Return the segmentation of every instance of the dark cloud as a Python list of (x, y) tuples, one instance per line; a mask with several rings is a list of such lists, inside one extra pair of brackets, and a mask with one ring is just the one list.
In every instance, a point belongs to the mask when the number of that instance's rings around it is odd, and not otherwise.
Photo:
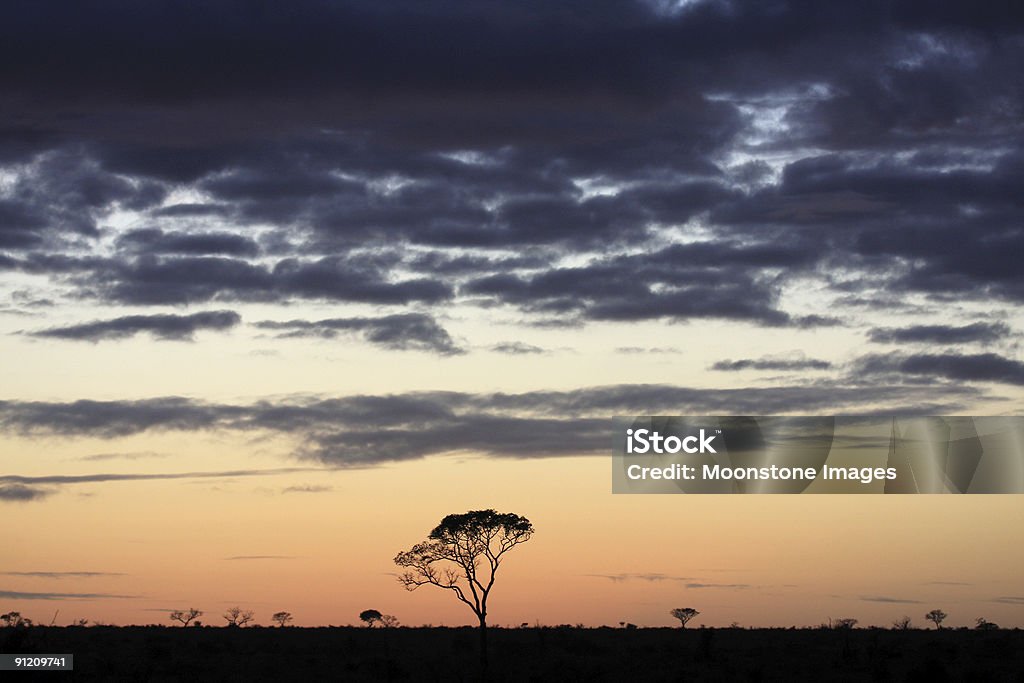
[(934, 585), (957, 586), (972, 586), (976, 584), (970, 582), (954, 581), (931, 581), (929, 582), (925, 582), (925, 585)]
[(21, 250), (32, 248), (59, 249), (68, 245), (85, 244), (100, 235), (99, 222), (116, 209), (143, 210), (160, 202), (166, 191), (157, 183), (143, 179), (134, 182), (104, 170), (94, 161), (75, 150), (62, 150), (40, 155), (33, 164), (14, 176), (0, 196), (0, 249)]
[(331, 339), (340, 334), (356, 334), (372, 344), (391, 350), (410, 350), (427, 351), (443, 355), (457, 355), (465, 352), (454, 341), (446, 330), (432, 317), (426, 314), (408, 313), (373, 318), (367, 317), (337, 318), (314, 321), (300, 320), (259, 322), (254, 325), (260, 329), (276, 331), (280, 337), (315, 337)]
[(766, 234), (786, 235), (787, 241), (815, 236), (820, 244), (828, 244), (832, 251), (823, 263), (875, 273), (887, 282), (887, 298), (897, 301), (910, 292), (937, 297), (995, 297), (1018, 300), (1024, 295), (1011, 255), (1022, 247), (1022, 235), (1018, 228), (1022, 210), (1016, 198), (1020, 151), (991, 151), (988, 142), (979, 142), (981, 148), (933, 165), (926, 156), (900, 157), (896, 150), (824, 154), (795, 161), (786, 166), (779, 183), (715, 211), (712, 218), (731, 229), (765, 239)]
[(756, 359), (722, 360), (713, 364), (710, 369), (722, 371), (759, 370), (784, 371), (821, 370), (827, 370), (833, 367), (832, 363), (822, 360), (810, 358), (787, 359), (781, 358), (760, 358)]
[[(442, 454), (467, 452), (499, 457), (530, 458), (607, 453), (612, 416), (634, 414), (829, 414), (900, 409), (901, 414), (953, 414), (981, 394), (970, 386), (920, 386), (882, 383), (850, 385), (824, 382), (819, 384), (715, 390), (659, 385), (617, 385), (566, 391), (538, 391), (515, 394), (497, 393), (430, 392), (337, 398), (300, 397), (247, 404), (217, 404), (174, 398), (103, 402), (83, 401), (68, 403), (0, 402), (0, 428), (21, 435), (112, 438), (156, 430), (272, 432), (290, 435), (296, 440), (296, 455), (333, 466), (356, 467)], [(117, 480), (238, 476), (304, 469), (136, 475), (106, 474), (0, 478), (0, 484), (39, 486)]]
[(967, 382), (993, 382), (1024, 386), (1024, 363), (992, 353), (966, 354), (948, 352), (929, 354), (871, 354), (858, 359), (855, 370), (859, 373), (874, 374), (900, 373), (908, 375)]
[(667, 347), (645, 347), (630, 346), (626, 347), (618, 347), (614, 350), (618, 353), (627, 354), (677, 354), (682, 352), (678, 349)]
[(330, 492), (334, 490), (333, 486), (319, 485), (297, 485), (283, 488), (280, 493), (323, 493)]
[(894, 344), (913, 343), (955, 344), (979, 342), (984, 343), (993, 343), (1006, 338), (1012, 333), (1010, 329), (1005, 323), (988, 323), (979, 322), (961, 326), (939, 325), (919, 325), (900, 328), (874, 328), (868, 331), (869, 341), (877, 343), (890, 343)]
[(60, 572), (44, 571), (7, 571), (0, 574), (8, 576), (16, 576), (51, 579), (63, 579), (67, 578), (82, 579), (117, 576), (123, 576), (126, 574), (113, 572), (75, 571), (64, 571)]
[(922, 604), (922, 601), (918, 600), (897, 598), (886, 596), (862, 596), (859, 598), (863, 601), (883, 603), (904, 604)]
[(137, 433), (150, 429), (214, 429), (226, 417), (223, 410), (219, 411), (206, 404), (179, 397), (170, 397), (127, 402), (82, 400), (67, 403), (51, 402), (26, 402), (0, 401), (0, 426), (27, 434), (40, 433), (54, 433), (67, 435), (91, 434), (105, 439)]
[(683, 320), (690, 318), (718, 318), (750, 321), (768, 325), (800, 324), (801, 320), (778, 309), (780, 281), (761, 272), (762, 268), (785, 268), (808, 262), (808, 252), (798, 248), (780, 248), (770, 245), (743, 245), (723, 242), (676, 245), (650, 253), (602, 259), (585, 266), (552, 269), (530, 276), (497, 274), (471, 280), (462, 288), (465, 294), (489, 297), (501, 303), (517, 305), (536, 312), (570, 314), (593, 320), (628, 321), (651, 319)]
[(725, 589), (742, 590), (752, 588), (750, 584), (734, 583), (711, 583), (694, 580), (694, 578), (656, 573), (622, 573), (618, 574), (589, 574), (585, 576), (608, 579), (615, 583), (634, 581), (657, 582), (669, 581), (682, 583), (685, 588), (692, 589)]
[(144, 452), (102, 453), (94, 454), (80, 457), (79, 460), (92, 462), (114, 460), (127, 460), (156, 459), (166, 458), (171, 455), (167, 453), (163, 453), (143, 451)]
[(95, 342), (128, 338), (147, 331), (159, 340), (192, 341), (196, 332), (203, 330), (223, 331), (233, 328), (241, 322), (240, 315), (232, 311), (209, 311), (186, 315), (171, 314), (153, 315), (135, 315), (41, 330), (29, 333), (33, 337)]
[(105, 473), (77, 475), (48, 475), (34, 476), (0, 475), (0, 484), (65, 485), (112, 482), (113, 481), (137, 481), (214, 478), (258, 476), (265, 476), (314, 471), (313, 468), (294, 467), (258, 470), (235, 470), (211, 472), (151, 473), (127, 474)]
[(121, 303), (143, 305), (200, 303), (213, 300), (272, 301), (284, 302), (292, 298), (349, 301), (381, 304), (438, 303), (451, 297), (451, 286), (439, 281), (423, 278), (389, 281), (385, 270), (370, 257), (328, 257), (312, 260), (290, 258), (278, 261), (272, 266), (221, 256), (160, 256), (144, 255), (133, 259), (119, 260), (113, 259), (86, 261), (38, 260), (21, 265), (26, 270), (47, 270), (66, 269), (73, 273), (71, 280), (81, 288), (84, 295)]
[(668, 575), (660, 573), (621, 573), (617, 574), (588, 574), (584, 576), (608, 579), (614, 583), (618, 583), (637, 580), (649, 582), (674, 581), (690, 581), (693, 577), (687, 577)]
[(40, 500), (57, 492), (59, 487), (83, 484), (129, 481), (190, 480), (218, 479), (230, 477), (269, 476), (302, 472), (323, 471), (317, 468), (301, 467), (291, 467), (260, 470), (239, 470), (208, 472), (154, 473), (143, 474), (103, 473), (76, 475), (46, 475), (34, 476), (0, 475), (0, 502), (16, 502)]
[(205, 203), (180, 203), (167, 205), (151, 211), (151, 215), (159, 217), (174, 217), (181, 218), (217, 216), (222, 216), (230, 214), (229, 206)]
[(9, 200), (0, 201), (0, 248), (9, 249), (29, 247), (38, 244), (43, 240), (36, 230), (45, 226), (46, 222), (42, 216), (33, 213), (29, 207)]
[(115, 599), (138, 599), (144, 597), (139, 595), (128, 595), (104, 593), (68, 593), (46, 592), (26, 592), (20, 591), (0, 590), (0, 598), (14, 600), (43, 600), (47, 601), (60, 600), (92, 600)]
[(40, 500), (52, 494), (53, 490), (26, 486), (22, 484), (12, 484), (0, 483), (0, 502), (23, 502), (36, 500)]
[(545, 353), (545, 349), (537, 346), (517, 341), (507, 341), (492, 345), (491, 350), (495, 352), (510, 355), (524, 355), (541, 354)]
[(992, 599), (991, 601), (999, 603), (1015, 605), (1024, 605), (1024, 596), (1000, 596)]
[[(255, 256), (261, 251), (255, 240), (240, 235), (228, 232), (184, 233), (168, 233), (159, 229), (151, 228), (127, 232), (118, 239), (118, 244), (123, 250), (147, 253), (197, 255)], [(169, 214), (165, 209), (161, 215), (183, 215), (180, 210)]]

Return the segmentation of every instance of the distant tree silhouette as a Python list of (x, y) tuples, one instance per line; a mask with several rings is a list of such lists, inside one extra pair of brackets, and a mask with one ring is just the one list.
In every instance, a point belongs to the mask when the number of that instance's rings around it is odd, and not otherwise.
[(293, 618), (290, 612), (285, 611), (281, 611), (273, 614), (271, 618), (274, 622), (278, 623), (280, 627), (286, 626), (288, 622), (292, 622)]
[(71, 623), (72, 626), (80, 627), (84, 627), (88, 626), (89, 620), (86, 618), (80, 618)]
[(194, 608), (191, 608), (187, 610), (175, 610), (170, 613), (169, 618), (173, 621), (177, 621), (182, 623), (183, 627), (187, 627), (192, 621), (203, 614), (203, 612)]
[(909, 616), (905, 616), (900, 619), (892, 623), (894, 630), (910, 630), (912, 627), (912, 621)]
[(0, 616), (0, 621), (3, 621), (5, 627), (27, 627), (33, 624), (32, 620), (21, 615), (20, 612), (12, 611)]
[(222, 616), (227, 622), (227, 627), (242, 627), (254, 620), (254, 612), (251, 610), (243, 610), (237, 606), (228, 609)]
[(671, 610), (670, 614), (681, 622), (681, 628), (685, 628), (687, 623), (696, 616), (701, 613), (697, 609), (687, 607), (688, 608), (675, 608)]
[(366, 623), (367, 627), (373, 627), (374, 624), (382, 620), (382, 613), (374, 609), (363, 610), (359, 615), (360, 620)]
[(858, 620), (854, 618), (841, 618), (833, 621), (833, 628), (837, 630), (849, 630), (855, 627), (858, 622)]
[(945, 612), (940, 609), (935, 609), (925, 615), (926, 619), (935, 623), (937, 629), (941, 629), (941, 624), (948, 616)]
[(984, 617), (976, 619), (976, 630), (998, 630), (999, 628), (997, 623), (987, 621)]
[(385, 615), (381, 615), (380, 622), (382, 627), (388, 628), (397, 627), (400, 623), (398, 619), (393, 615), (383, 614)]
[(516, 546), (529, 540), (534, 532), (534, 527), (527, 518), (511, 513), (499, 513), (492, 509), (447, 515), (430, 533), (428, 539), (397, 555), (393, 562), (407, 570), (398, 579), (407, 590), (412, 591), (423, 585), (431, 585), (451, 591), (457, 599), (467, 605), (478, 619), (479, 628), (481, 677), (486, 679), (488, 664), (487, 635), (487, 605), (497, 572), (505, 554)]

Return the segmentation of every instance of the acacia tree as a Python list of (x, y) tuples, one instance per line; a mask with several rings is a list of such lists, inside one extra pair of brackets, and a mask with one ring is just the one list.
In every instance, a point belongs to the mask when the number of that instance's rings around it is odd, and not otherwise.
[(430, 533), (427, 540), (396, 556), (394, 562), (407, 570), (398, 579), (407, 590), (412, 591), (423, 585), (432, 585), (452, 592), (458, 600), (467, 605), (478, 619), (480, 640), (481, 673), (486, 678), (487, 664), (487, 619), (488, 600), (495, 581), (496, 574), (505, 554), (514, 547), (529, 540), (534, 532), (532, 524), (527, 518), (511, 513), (499, 513), (492, 509), (447, 515)]
[(671, 610), (670, 614), (681, 621), (681, 628), (685, 628), (687, 623), (696, 616), (700, 614), (700, 613), (697, 609), (687, 607), (689, 608), (675, 608)]
[(382, 613), (374, 609), (363, 610), (359, 615), (360, 620), (366, 623), (367, 627), (372, 627), (377, 622), (381, 621), (383, 616)]
[(274, 622), (278, 623), (280, 627), (286, 626), (288, 622), (292, 622), (293, 618), (290, 612), (285, 611), (281, 611), (273, 614), (271, 618)]
[(935, 609), (926, 614), (925, 617), (926, 619), (935, 623), (937, 629), (941, 629), (941, 624), (948, 616), (945, 612), (940, 609)]
[(170, 613), (170, 620), (182, 623), (183, 627), (187, 627), (192, 621), (203, 614), (203, 612), (194, 608), (190, 608), (187, 610), (175, 610)]
[(223, 618), (227, 621), (227, 627), (242, 627), (254, 620), (254, 611), (250, 610), (243, 610), (237, 606), (229, 609), (223, 614)]

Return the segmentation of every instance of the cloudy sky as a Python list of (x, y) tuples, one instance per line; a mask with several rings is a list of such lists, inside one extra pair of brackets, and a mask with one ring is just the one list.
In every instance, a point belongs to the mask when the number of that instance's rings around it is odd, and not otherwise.
[(298, 2), (34, 2), (5, 2), (0, 15), (0, 541), (0, 609), (129, 623), (166, 622), (163, 610), (194, 606), (213, 616), (236, 602), (263, 614), (288, 608), (301, 624), (351, 623), (367, 607), (395, 614), (405, 623), (465, 623), (470, 613), (445, 595), (403, 593), (390, 560), (448, 513), (493, 506), (529, 516), (539, 533), (511, 556), (492, 611), (496, 623), (671, 624), (670, 607), (693, 605), (707, 624), (816, 624), (832, 615), (880, 624), (940, 606), (965, 625), (978, 617), (1023, 626), (1024, 513), (1018, 497), (612, 497), (609, 466), (611, 416), (618, 414), (1021, 414), (1024, 398), (1021, 345), (1024, 241), (1024, 14), (1014, 4), (686, 0)]

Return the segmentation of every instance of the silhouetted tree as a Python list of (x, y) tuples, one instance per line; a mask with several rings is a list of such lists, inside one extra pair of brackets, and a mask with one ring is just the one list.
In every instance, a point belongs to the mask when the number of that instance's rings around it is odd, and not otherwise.
[(935, 609), (926, 614), (925, 617), (926, 619), (935, 623), (937, 629), (941, 629), (941, 624), (948, 616), (945, 612), (940, 609)]
[(854, 618), (842, 618), (836, 619), (833, 623), (833, 628), (837, 630), (849, 630), (855, 627), (858, 622), (858, 620)]
[(514, 547), (529, 540), (534, 532), (533, 524), (526, 518), (512, 513), (499, 513), (492, 509), (447, 515), (431, 532), (427, 540), (396, 556), (394, 562), (408, 570), (398, 579), (409, 592), (428, 584), (449, 590), (472, 610), (479, 622), (481, 673), (484, 679), (487, 675), (487, 602), (494, 584), (496, 573), (505, 554)]
[(998, 624), (987, 621), (984, 617), (976, 619), (976, 629), (981, 630), (998, 630), (999, 628)]
[(203, 614), (203, 612), (193, 608), (186, 610), (175, 610), (170, 613), (170, 620), (182, 623), (183, 627), (187, 627), (192, 621)]
[(688, 608), (675, 608), (671, 610), (670, 614), (675, 618), (680, 620), (681, 624), (681, 628), (685, 628), (687, 623), (696, 616), (701, 613), (697, 609), (687, 607)]
[(373, 627), (374, 624), (382, 619), (382, 613), (377, 610), (371, 609), (362, 611), (359, 615), (360, 620), (366, 623), (367, 627)]
[(27, 627), (32, 625), (32, 620), (21, 615), (20, 612), (12, 611), (0, 616), (0, 621), (3, 621), (5, 627)]
[(290, 612), (285, 611), (281, 611), (273, 614), (271, 620), (278, 623), (280, 627), (286, 626), (288, 622), (292, 622), (293, 618)]
[(905, 616), (900, 619), (892, 623), (895, 630), (910, 630), (912, 627), (912, 621), (909, 616)]
[(251, 610), (243, 610), (237, 606), (229, 609), (223, 614), (223, 618), (227, 621), (227, 627), (242, 627), (254, 620), (254, 612)]
[(396, 617), (392, 615), (385, 614), (381, 615), (380, 622), (382, 627), (389, 628), (398, 626), (400, 622)]

